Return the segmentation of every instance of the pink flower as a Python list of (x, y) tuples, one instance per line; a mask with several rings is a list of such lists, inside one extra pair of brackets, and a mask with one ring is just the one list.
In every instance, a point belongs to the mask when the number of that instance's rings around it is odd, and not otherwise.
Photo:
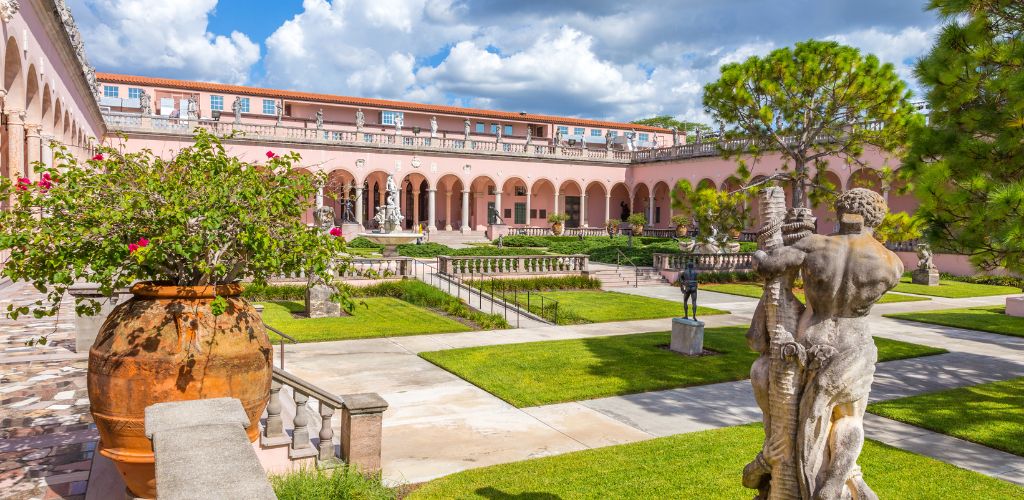
[(16, 188), (20, 191), (24, 191), (28, 190), (32, 183), (29, 178), (18, 178)]
[(97, 161), (103, 161), (104, 159), (104, 157), (102, 153), (97, 153), (92, 159), (92, 160)]
[(330, 235), (335, 237), (339, 237), (342, 235), (342, 231), (340, 227), (333, 227), (329, 232)]
[(137, 247), (142, 248), (148, 246), (149, 240), (141, 236), (137, 243)]
[(139, 249), (139, 247), (137, 244), (133, 243), (127, 245), (130, 253), (134, 253), (135, 251)]
[(267, 151), (266, 153), (266, 157), (269, 159), (272, 159), (278, 156), (272, 151)]

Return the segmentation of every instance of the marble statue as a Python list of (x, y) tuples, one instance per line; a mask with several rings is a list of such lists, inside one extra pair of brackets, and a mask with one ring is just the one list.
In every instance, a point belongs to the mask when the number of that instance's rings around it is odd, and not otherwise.
[(152, 115), (152, 111), (151, 98), (149, 94), (144, 90), (142, 90), (139, 95), (140, 101), (140, 111), (143, 116), (148, 116)]
[(402, 129), (404, 125), (404, 121), (403, 114), (397, 113), (394, 119), (394, 123), (395, 131), (396, 135), (402, 135)]
[(679, 132), (677, 128), (673, 126), (674, 127), (670, 127), (672, 134), (673, 146), (679, 146), (680, 144), (680, 137)]
[(562, 135), (560, 130), (556, 130), (553, 141), (554, 141), (554, 146), (557, 146), (555, 147), (561, 146), (562, 139)]
[(317, 130), (319, 130), (323, 129), (323, 112), (321, 107), (315, 114), (315, 125)]
[(631, 131), (631, 132), (627, 134), (627, 138), (628, 150), (630, 151), (634, 151), (635, 149), (635, 143), (636, 133), (635, 131)]
[(695, 131), (695, 143), (699, 144), (702, 143), (702, 132), (700, 128), (698, 126)]
[(933, 253), (928, 243), (919, 243), (916, 248), (916, 252), (919, 260), (918, 265), (918, 270), (930, 270), (936, 268), (933, 262)]
[(697, 292), (698, 286), (696, 270), (692, 261), (688, 261), (685, 268), (680, 276), (680, 287), (681, 291), (684, 295), (684, 318), (691, 318), (689, 310), (690, 304), (692, 301), (693, 314), (692, 312), (692, 319), (697, 320), (696, 316), (697, 308)]
[(612, 133), (609, 129), (605, 134), (605, 144), (606, 150), (610, 150), (612, 148), (613, 138)]
[(939, 285), (940, 274), (938, 269), (933, 262), (933, 253), (928, 243), (919, 243), (916, 247), (916, 251), (918, 258), (918, 266), (912, 273), (912, 283), (933, 286)]
[(526, 145), (528, 146), (531, 144), (532, 140), (532, 126), (527, 125), (526, 130)]
[(358, 108), (355, 115), (356, 121), (356, 127), (357, 131), (361, 131), (365, 124), (365, 119), (364, 112), (359, 108)]
[[(868, 314), (873, 304), (898, 283), (904, 268), (898, 256), (878, 242), (872, 234), (888, 211), (883, 197), (871, 190), (856, 188), (842, 193), (834, 203), (841, 230), (832, 235), (813, 234), (809, 229), (814, 224), (809, 209), (792, 210), (786, 218), (785, 194), (781, 187), (768, 187), (761, 192), (760, 206), (762, 225), (758, 232), (758, 250), (754, 255), (754, 269), (767, 280), (747, 336), (749, 346), (761, 354), (751, 367), (751, 381), (756, 400), (764, 415), (765, 438), (761, 452), (743, 469), (743, 485), (760, 491), (755, 498), (846, 499), (878, 499), (864, 480), (856, 462), (864, 441), (863, 420), (878, 353), (870, 333)], [(793, 280), (802, 276), (807, 306), (799, 302), (792, 293)]]
[(469, 119), (465, 119), (464, 122), (464, 138), (468, 141), (470, 136), (471, 124)]
[(325, 232), (334, 227), (334, 209), (331, 207), (326, 205), (322, 205), (315, 208), (313, 214), (314, 220), (314, 224)]
[(242, 109), (241, 102), (241, 98), (236, 96), (232, 104), (232, 111), (234, 115), (234, 123), (241, 123), (241, 112), (242, 114), (241, 107)]
[(401, 226), (404, 221), (404, 217), (400, 211), (399, 198), (399, 190), (394, 180), (393, 176), (389, 174), (386, 179), (385, 194), (385, 205), (383, 211), (380, 211), (374, 218), (385, 233), (390, 233)]
[(279, 126), (283, 123), (282, 122), (284, 111), (283, 100), (279, 100), (275, 105), (276, 119), (276, 125)]
[(187, 112), (186, 117), (191, 120), (198, 119), (198, 97), (193, 95), (188, 98), (187, 103)]
[(496, 141), (497, 143), (501, 143), (503, 138), (503, 128), (502, 126), (498, 126), (496, 130)]
[(436, 116), (431, 116), (430, 123), (430, 136), (431, 138), (435, 138), (437, 134), (438, 128), (437, 120)]
[(11, 21), (20, 8), (19, 2), (16, 0), (4, 0), (0, 2), (0, 18), (4, 23)]

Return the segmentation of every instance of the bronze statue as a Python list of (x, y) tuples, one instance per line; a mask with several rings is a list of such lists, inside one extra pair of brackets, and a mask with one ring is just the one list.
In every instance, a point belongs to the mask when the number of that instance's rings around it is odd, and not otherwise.
[(692, 319), (696, 321), (697, 303), (697, 274), (693, 261), (688, 261), (685, 268), (680, 276), (680, 289), (684, 296), (684, 318), (691, 318), (689, 311), (690, 303), (692, 302), (693, 311), (692, 315)]

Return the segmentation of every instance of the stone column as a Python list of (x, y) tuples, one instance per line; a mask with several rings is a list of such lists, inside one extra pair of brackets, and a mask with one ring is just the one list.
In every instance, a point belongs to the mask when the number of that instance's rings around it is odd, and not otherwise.
[(25, 140), (24, 119), (24, 111), (11, 109), (7, 111), (7, 132), (8, 154), (9, 177), (11, 181), (16, 183), (18, 178), (24, 176), (25, 168), (25, 163), (24, 144)]
[(532, 226), (532, 220), (530, 215), (532, 194), (529, 188), (526, 192), (526, 200), (525, 204), (526, 212), (526, 226)]
[[(499, 216), (501, 215), (502, 211), (502, 192), (496, 188), (495, 193), (495, 207), (498, 212)], [(488, 216), (488, 224), (490, 223), (490, 219)]]
[(52, 144), (55, 139), (53, 136), (45, 135), (42, 138), (41, 161), (48, 167), (52, 168), (54, 159), (54, 150)]
[(654, 223), (655, 205), (655, 198), (652, 191), (652, 193), (649, 198), (648, 213), (647, 219), (649, 223), (652, 227)]
[(363, 186), (359, 186), (354, 188), (354, 207), (356, 222), (361, 225), (363, 224), (363, 205), (362, 201), (363, 197)]
[(453, 231), (451, 216), (451, 198), (453, 193), (450, 187), (449, 187), (445, 194), (446, 198), (444, 212), (446, 222), (445, 227), (445, 231)]
[(610, 218), (610, 207), (611, 201), (612, 195), (611, 197), (610, 191), (606, 196), (604, 212), (605, 222), (606, 222), (611, 219)]
[(435, 205), (436, 201), (436, 188), (429, 188), (427, 192), (428, 196), (428, 223), (427, 230), (434, 233), (437, 229), (436, 224), (436, 209)]
[(580, 227), (588, 227), (587, 212), (587, 196), (584, 192), (581, 196), (580, 211)]
[(472, 229), (469, 228), (469, 199), (470, 191), (466, 189), (462, 189), (462, 209), (461, 220), (462, 224), (461, 231), (464, 234)]
[(559, 193), (557, 189), (555, 189), (553, 199), (554, 204), (553, 205), (553, 213), (559, 213)]
[(413, 194), (413, 205), (412, 209), (413, 215), (413, 227), (414, 231), (417, 228), (420, 221), (419, 206), (419, 197), (420, 191), (414, 189)]
[(344, 461), (361, 472), (371, 474), (381, 470), (382, 415), (389, 405), (376, 393), (342, 395), (345, 404), (342, 409), (340, 438), (342, 457)]
[(25, 124), (26, 144), (26, 161), (27, 177), (35, 180), (38, 176), (35, 170), (34, 164), (40, 161), (41, 157), (41, 139), (40, 134), (41, 126), (37, 124)]

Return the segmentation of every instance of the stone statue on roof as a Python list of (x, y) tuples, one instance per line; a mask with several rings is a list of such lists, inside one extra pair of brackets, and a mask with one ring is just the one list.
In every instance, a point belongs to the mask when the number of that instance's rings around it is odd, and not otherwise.
[(528, 146), (531, 144), (532, 140), (532, 127), (531, 125), (527, 125), (526, 130), (526, 145)]
[(471, 124), (469, 119), (465, 119), (464, 122), (464, 134), (465, 140), (469, 140), (471, 127)]
[(234, 115), (234, 123), (241, 123), (241, 112), (242, 114), (241, 97), (236, 96), (232, 104), (232, 111)]
[(556, 130), (553, 141), (554, 141), (554, 146), (558, 147), (559, 146), (561, 145), (562, 137), (561, 130), (557, 129)]
[(396, 113), (394, 120), (394, 124), (395, 130), (396, 135), (401, 135), (404, 124), (404, 118), (402, 113)]
[(315, 119), (316, 129), (320, 130), (321, 129), (323, 128), (323, 111), (321, 107), (316, 113), (315, 115)]
[(364, 114), (361, 108), (357, 108), (356, 115), (356, 127), (357, 131), (361, 131), (365, 123), (365, 119)]
[(144, 90), (141, 90), (139, 97), (140, 101), (140, 111), (142, 115), (147, 116), (152, 114), (151, 99), (150, 95)]
[(500, 124), (497, 128), (496, 133), (496, 141), (497, 143), (501, 143), (503, 138), (503, 128)]
[(283, 100), (279, 100), (275, 104), (276, 118), (276, 125), (279, 126), (282, 124), (283, 114), (284, 111)]
[(187, 112), (186, 117), (189, 119), (198, 119), (198, 100), (197, 96), (193, 95), (188, 98), (187, 103)]
[(613, 138), (612, 131), (610, 130), (606, 130), (605, 137), (605, 144), (606, 150), (610, 150), (612, 147)]
[(436, 137), (438, 129), (438, 125), (436, 116), (431, 116), (430, 123), (430, 134), (431, 138), (432, 138)]

